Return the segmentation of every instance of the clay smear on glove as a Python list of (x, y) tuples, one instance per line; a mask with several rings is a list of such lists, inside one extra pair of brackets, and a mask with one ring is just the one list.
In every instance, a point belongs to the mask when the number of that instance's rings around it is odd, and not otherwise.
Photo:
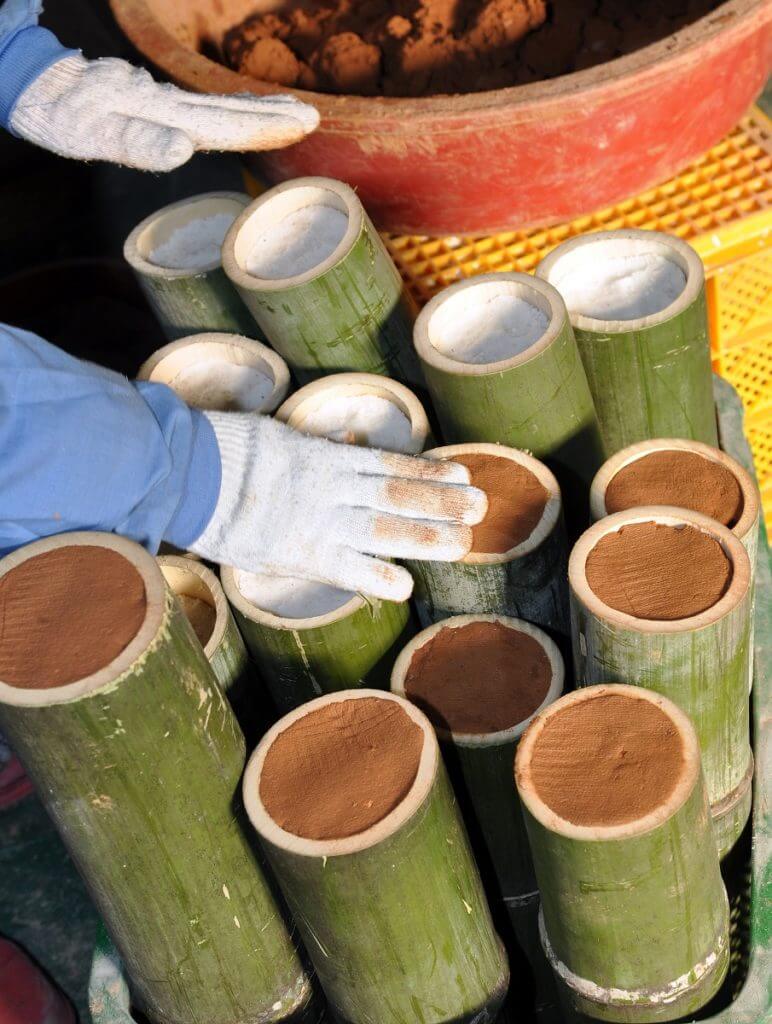
[(552, 676), (551, 662), (540, 643), (530, 635), (496, 622), (474, 622), (457, 628), (447, 627), (437, 633), (413, 654), (404, 683), (406, 695), (425, 712), (435, 726), (460, 734), (488, 734), (512, 728), (532, 715), (545, 699)]
[(177, 599), (183, 611), (190, 622), (202, 647), (205, 647), (211, 638), (216, 622), (216, 610), (211, 604), (200, 598), (186, 594), (178, 594)]
[(565, 707), (551, 715), (534, 743), (530, 760), (530, 772), (536, 794), (555, 813), (564, 820), (580, 826), (617, 826), (643, 818), (665, 803), (674, 791), (684, 767), (683, 740), (671, 719), (656, 706), (645, 700), (613, 694), (604, 694)]
[(606, 489), (605, 500), (607, 512), (611, 513), (646, 505), (671, 505), (700, 512), (730, 528), (738, 522), (743, 513), (743, 494), (739, 483), (729, 468), (695, 453), (680, 451), (660, 451), (641, 457), (626, 465), (615, 474)]
[(502, 554), (521, 544), (531, 535), (541, 519), (549, 496), (545, 487), (531, 471), (507, 458), (485, 454), (453, 455), (452, 460), (469, 468), (472, 485), (484, 491), (488, 498), (488, 511), (482, 522), (473, 527), (473, 553)]
[(729, 587), (732, 576), (732, 566), (722, 547), (716, 540), (694, 527), (678, 527), (651, 522), (631, 524), (604, 536), (591, 551), (586, 561), (586, 576), (589, 586), (601, 601), (620, 612), (642, 619), (666, 621), (690, 617), (705, 611), (717, 603)]
[(143, 580), (134, 567), (120, 554), (101, 547), (80, 545), (53, 550), (27, 560), (0, 579), (0, 680), (12, 686), (24, 689), (41, 689), (63, 686), (95, 673), (106, 666), (124, 650), (137, 634), (145, 618), (147, 601)]
[(417, 774), (424, 741), (423, 731), (396, 702), (375, 698), (362, 698), (335, 702), (303, 716), (278, 735), (266, 755), (260, 779), (260, 797), (268, 813), (281, 828), (295, 835), (314, 840), (342, 839), (363, 832), (379, 822), (398, 806), (410, 791)]

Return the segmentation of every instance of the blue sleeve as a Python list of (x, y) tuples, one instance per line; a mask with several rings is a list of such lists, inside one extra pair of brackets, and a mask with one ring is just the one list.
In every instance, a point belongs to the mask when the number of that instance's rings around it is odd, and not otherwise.
[(114, 532), (127, 536), (155, 552), (162, 538), (184, 549), (198, 537), (212, 516), (220, 487), (220, 457), (212, 426), (203, 414), (187, 406), (165, 384), (133, 383), (113, 372), (73, 358), (30, 332), (0, 325), (0, 555), (43, 536), (80, 529)]
[(78, 52), (62, 46), (51, 32), (36, 25), (42, 9), (42, 0), (0, 0), (0, 125), (10, 130), (10, 122), (17, 100), (30, 84), (46, 69), (66, 56)]

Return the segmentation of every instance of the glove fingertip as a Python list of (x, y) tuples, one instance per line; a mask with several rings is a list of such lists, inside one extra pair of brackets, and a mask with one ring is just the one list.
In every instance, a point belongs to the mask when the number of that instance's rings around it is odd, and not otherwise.
[(465, 488), (465, 495), (467, 499), (467, 505), (461, 516), (461, 522), (466, 525), (471, 527), (480, 523), (484, 520), (487, 514), (489, 505), (489, 500), (486, 492), (476, 487), (469, 486)]

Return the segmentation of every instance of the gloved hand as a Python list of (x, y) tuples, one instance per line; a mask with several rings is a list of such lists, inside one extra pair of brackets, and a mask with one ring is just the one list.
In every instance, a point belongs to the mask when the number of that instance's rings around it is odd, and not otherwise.
[(471, 526), (481, 521), (487, 509), (487, 495), (469, 485), (468, 470), (460, 465), (345, 445), (302, 434), (277, 421), (256, 415), (207, 412), (219, 447), (222, 469), (221, 489), (213, 516), (201, 536), (190, 547), (206, 559), (248, 571), (321, 580), (338, 587), (393, 601), (407, 600), (412, 590), (412, 578), (405, 569), (374, 556), (450, 561), (460, 559), (472, 549)]
[(100, 159), (150, 171), (168, 171), (186, 162), (196, 150), (257, 150), (277, 148), (297, 142), (317, 127), (320, 118), (316, 109), (284, 94), (265, 97), (246, 94), (224, 96), (192, 94), (167, 84), (156, 83), (148, 72), (114, 57), (91, 61), (72, 53), (45, 69), (16, 100), (9, 124), (14, 133), (59, 155), (86, 160)]

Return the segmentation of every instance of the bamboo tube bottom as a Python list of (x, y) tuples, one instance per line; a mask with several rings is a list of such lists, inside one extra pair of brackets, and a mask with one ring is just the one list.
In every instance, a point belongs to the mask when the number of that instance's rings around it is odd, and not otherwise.
[(541, 911), (539, 915), (539, 932), (543, 950), (552, 968), (561, 997), (573, 1010), (598, 1020), (624, 1024), (654, 1024), (661, 1021), (673, 1021), (699, 1010), (718, 992), (728, 971), (730, 951), (728, 939), (729, 909), (726, 899), (722, 927), (718, 932), (713, 949), (686, 974), (673, 980), (664, 988), (659, 990), (643, 989), (637, 990), (605, 988), (573, 973), (556, 955), (550, 943)]
[(742, 832), (750, 816), (752, 801), (752, 785), (754, 769), (754, 760), (751, 754), (746, 772), (738, 786), (721, 800), (711, 804), (711, 814), (713, 822), (713, 828), (720, 859), (724, 858), (734, 846)]

